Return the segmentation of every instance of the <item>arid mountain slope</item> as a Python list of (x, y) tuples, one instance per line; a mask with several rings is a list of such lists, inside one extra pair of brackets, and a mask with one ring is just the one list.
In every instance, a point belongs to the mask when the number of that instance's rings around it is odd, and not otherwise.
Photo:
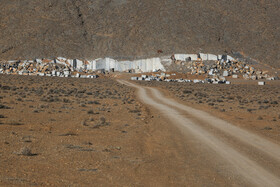
[(238, 51), (269, 65), (279, 68), (280, 64), (279, 42), (280, 38), (280, 2), (276, 0), (252, 0), (248, 1), (232, 0), (152, 0), (97, 0), (93, 1), (87, 0), (78, 0), (74, 1), (62, 0), (1, 0), (0, 5), (0, 59), (8, 59), (63, 56), (71, 58), (94, 58), (108, 56), (116, 58), (128, 58), (156, 56), (159, 49), (163, 51), (162, 55), (176, 53), (195, 53), (199, 52), (220, 53)]

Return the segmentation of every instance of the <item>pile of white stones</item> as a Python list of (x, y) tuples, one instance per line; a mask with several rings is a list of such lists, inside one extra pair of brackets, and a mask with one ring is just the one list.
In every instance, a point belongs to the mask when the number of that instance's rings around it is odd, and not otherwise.
[(141, 77), (131, 77), (131, 80), (136, 81), (158, 81), (171, 82), (188, 83), (205, 83), (222, 84), (231, 84), (231, 82), (225, 80), (223, 81), (212, 81), (209, 79), (202, 80), (196, 79), (192, 80), (188, 79), (173, 79), (169, 78), (173, 75), (177, 75), (176, 74), (172, 74), (160, 73), (162, 74), (148, 75), (141, 75)]
[[(276, 78), (277, 77), (270, 76), (267, 71), (257, 70), (252, 66), (241, 61), (239, 61), (227, 55), (225, 55), (218, 57), (214, 55), (210, 55), (202, 54), (200, 55), (203, 56), (203, 59), (199, 58), (196, 60), (187, 61), (189, 59), (181, 60), (176, 59), (176, 54), (173, 61), (174, 63), (187, 66), (187, 67), (192, 75), (207, 75), (213, 82), (222, 80), (222, 81), (227, 77), (232, 76), (232, 78), (236, 78), (240, 77), (245, 79), (248, 80), (259, 80), (263, 79), (268, 80), (275, 80)], [(204, 59), (209, 59), (207, 60), (202, 60)]]
[(13, 61), (1, 62), (0, 65), (0, 73), (3, 74), (9, 74), (28, 75), (47, 76), (52, 77), (50, 76), (62, 77), (66, 77), (87, 78), (96, 78), (99, 76), (92, 72), (85, 70), (80, 70), (74, 69), (72, 65), (66, 60), (62, 58), (57, 58), (53, 60), (49, 59), (39, 59), (26, 61)]

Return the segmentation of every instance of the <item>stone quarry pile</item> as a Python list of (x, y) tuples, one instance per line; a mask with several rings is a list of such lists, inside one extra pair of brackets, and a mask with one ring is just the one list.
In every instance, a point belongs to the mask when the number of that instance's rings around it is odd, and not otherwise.
[(199, 60), (193, 61), (188, 61), (174, 60), (174, 63), (187, 66), (187, 67), (192, 75), (204, 75), (207, 77), (206, 81), (211, 83), (215, 83), (219, 82), (222, 83), (226, 82), (226, 78), (231, 76), (233, 78), (242, 78), (248, 80), (274, 80), (279, 78), (275, 77), (268, 74), (268, 71), (258, 70), (256, 69), (252, 66), (241, 61), (238, 61), (234, 59), (228, 60), (230, 59), (223, 59), (207, 61), (204, 61), (200, 59)]
[(97, 78), (98, 76), (92, 72), (85, 70), (78, 70), (73, 68), (67, 59), (57, 58), (53, 60), (49, 59), (23, 60), (25, 61), (13, 61), (1, 62), (0, 65), (0, 73), (3, 74), (10, 74), (27, 75), (48, 76), (66, 77), (89, 78)]
[(94, 72), (83, 69), (78, 69), (73, 67), (73, 60), (68, 60), (64, 58), (55, 58), (54, 60), (50, 59), (38, 59), (34, 60), (14, 61), (4, 61), (0, 62), (0, 73), (3, 74), (12, 74), (27, 75), (48, 76), (66, 77), (89, 78), (96, 78), (98, 77)]
[(173, 66), (185, 67), (190, 74), (195, 75), (204, 75), (206, 79), (204, 80), (198, 80), (170, 79), (169, 74), (156, 74), (152, 76), (142, 77), (139, 78), (133, 77), (132, 80), (154, 80), (172, 82), (170, 81), (185, 82), (198, 82), (202, 83), (204, 82), (216, 84), (231, 84), (227, 79), (228, 77), (237, 78), (243, 78), (249, 80), (274, 80), (278, 78), (269, 75), (267, 71), (257, 70), (253, 66), (241, 61), (235, 59), (228, 55), (219, 55), (199, 53), (200, 54), (175, 54), (171, 56), (159, 57), (128, 61), (120, 61), (109, 58), (101, 58), (93, 60), (89, 60), (69, 59), (61, 57), (57, 57), (53, 59), (17, 60), (19, 61), (0, 61), (0, 73), (5, 74), (33, 75), (44, 76), (74, 77), (89, 78), (97, 78), (96, 73), (102, 73), (118, 71), (119, 72), (141, 73), (152, 72), (166, 72), (166, 68)]
[(100, 58), (92, 60), (67, 59), (62, 57), (58, 57), (54, 59), (38, 59), (34, 60), (12, 61), (0, 61), (0, 73), (11, 74), (11, 73), (25, 75), (44, 75), (42, 74), (49, 75), (68, 76), (73, 75), (73, 72), (86, 73), (97, 72), (101, 72), (101, 73), (118, 71), (119, 72), (124, 72), (139, 73), (148, 72), (165, 71), (165, 69), (161, 62), (162, 59), (158, 57), (154, 58), (143, 59), (130, 61), (121, 61), (115, 60), (111, 58)]
[(185, 82), (192, 83), (190, 82), (197, 83), (206, 83), (206, 81), (205, 80), (193, 79), (195, 80), (185, 79), (173, 79), (169, 77), (177, 75), (175, 74), (170, 74), (162, 73), (160, 74), (145, 75), (141, 75), (141, 77), (131, 77), (131, 80), (136, 81), (158, 81), (173, 82), (177, 82), (181, 83)]
[(249, 80), (260, 80), (259, 85), (263, 85), (265, 84), (264, 80), (275, 80), (280, 78), (268, 75), (268, 71), (264, 71), (255, 69), (252, 65), (246, 64), (245, 62), (239, 61), (230, 56), (226, 55), (222, 55), (204, 54), (201, 53), (197, 55), (195, 54), (176, 54), (171, 56), (172, 63), (178, 65), (182, 66), (186, 66), (189, 71), (188, 73), (192, 75), (200, 75), (205, 76), (205, 80), (200, 80), (196, 79), (192, 80), (186, 79), (170, 79), (171, 74), (165, 74), (165, 73), (149, 75), (143, 75), (140, 77), (132, 77), (131, 80), (150, 81), (182, 82), (205, 83), (220, 84), (230, 84), (232, 83), (226, 79), (229, 77), (235, 79), (239, 78)]

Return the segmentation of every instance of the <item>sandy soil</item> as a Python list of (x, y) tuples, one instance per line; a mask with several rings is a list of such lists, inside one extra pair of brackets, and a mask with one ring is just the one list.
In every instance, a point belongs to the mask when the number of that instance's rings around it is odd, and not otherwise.
[[(48, 185), (55, 186), (181, 186), (242, 186), (251, 184), (249, 179), (240, 176), (229, 167), (223, 159), (219, 159), (215, 151), (194, 138), (192, 134), (184, 131), (163, 113), (141, 103), (136, 94), (134, 88), (122, 85), (111, 78), (104, 78), (93, 80), (85, 79), (0, 75), (0, 186), (22, 186), (37, 185), (44, 186)], [(215, 128), (214, 132), (222, 135), (218, 138), (231, 140), (229, 144), (243, 154), (249, 155), (261, 168), (266, 164), (268, 172), (276, 176), (280, 169), (274, 167), (276, 161), (273, 157), (269, 162), (265, 161), (271, 156), (254, 150), (258, 149), (250, 145), (246, 145), (235, 143), (235, 139), (226, 135)], [(273, 138), (271, 131), (277, 131), (273, 125), (273, 130), (258, 130), (265, 131), (264, 135), (278, 143), (277, 138)], [(175, 98), (171, 89), (169, 94)], [(253, 152), (257, 155), (252, 158)], [(253, 151), (251, 155), (247, 153)]]
[[(51, 185), (55, 186), (68, 185), (86, 185), (90, 186), (94, 184), (108, 186), (116, 184), (120, 186), (143, 185), (179, 183), (183, 184), (185, 180), (177, 179), (185, 175), (186, 167), (179, 164), (185, 160), (183, 155), (184, 147), (175, 143), (184, 137), (176, 137), (174, 141), (166, 142), (171, 133), (180, 134), (175, 130), (170, 128), (156, 116), (151, 119), (152, 114), (141, 104), (135, 100), (134, 91), (130, 88), (121, 85), (110, 79), (102, 79), (94, 80), (49, 78), (18, 76), (1, 76), (0, 81), (1, 100), (0, 151), (0, 185), (6, 186), (13, 185)], [(164, 127), (161, 132), (154, 132), (159, 126)], [(162, 156), (162, 150), (164, 146), (167, 151)], [(150, 124), (157, 124), (156, 126)]]

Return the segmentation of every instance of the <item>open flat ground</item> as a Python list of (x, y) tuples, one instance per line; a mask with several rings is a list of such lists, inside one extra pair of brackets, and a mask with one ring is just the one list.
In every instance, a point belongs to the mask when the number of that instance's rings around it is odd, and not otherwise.
[[(111, 78), (105, 77), (98, 79), (86, 79), (43, 77), (0, 75), (0, 185), (6, 186), (49, 185), (57, 186), (62, 185), (79, 186), (83, 185), (120, 186), (225, 186), (233, 185), (242, 186), (251, 186), (250, 181), (243, 178), (241, 174), (231, 171), (222, 157), (216, 155), (215, 149), (211, 149), (196, 139), (194, 135), (176, 125), (179, 121), (173, 120), (163, 112), (154, 108), (142, 101), (140, 95), (135, 88), (122, 84)], [(274, 145), (279, 145), (280, 131), (279, 82), (261, 87), (250, 84), (218, 85), (178, 83), (138, 82), (140, 85), (158, 88), (168, 98), (178, 101), (182, 104), (206, 111), (211, 114), (260, 136)], [(265, 153), (253, 148), (253, 144), (244, 148), (242, 143), (232, 138), (228, 138), (219, 131), (208, 130), (213, 134), (230, 141), (229, 145), (260, 165), (274, 175), (279, 177), (280, 170), (277, 158), (271, 157), (270, 152)], [(156, 100), (152, 90), (147, 92), (148, 96)]]

